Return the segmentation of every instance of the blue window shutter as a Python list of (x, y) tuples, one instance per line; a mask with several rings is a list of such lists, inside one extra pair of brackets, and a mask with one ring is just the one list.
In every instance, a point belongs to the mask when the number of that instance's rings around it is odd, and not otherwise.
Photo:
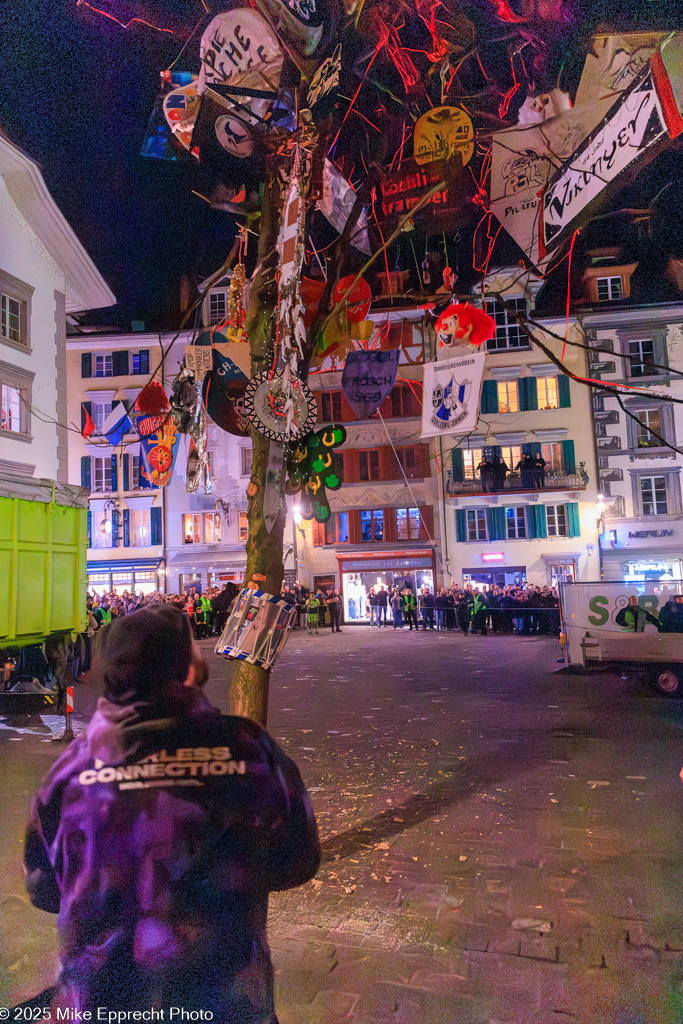
[(81, 434), (85, 430), (86, 424), (86, 417), (89, 416), (92, 418), (92, 402), (82, 402), (81, 405)]
[(574, 475), (576, 472), (575, 451), (574, 442), (573, 440), (562, 440), (563, 456), (563, 464), (565, 474)]
[(151, 545), (160, 545), (162, 542), (162, 525), (161, 518), (162, 510), (160, 506), (154, 506), (151, 510)]
[(140, 350), (139, 355), (139, 374), (149, 374), (149, 350)]
[(579, 506), (578, 502), (569, 502), (567, 505), (569, 537), (576, 537), (580, 536), (580, 527)]
[(546, 509), (544, 505), (540, 505), (533, 508), (536, 516), (536, 537), (541, 538), (547, 537), (547, 520)]
[(452, 466), (453, 482), (462, 482), (464, 479), (464, 461), (463, 450), (459, 447), (452, 448)]
[(129, 354), (127, 350), (115, 351), (112, 355), (112, 362), (113, 376), (126, 376), (129, 372)]
[(92, 548), (92, 515), (91, 511), (87, 511), (87, 532), (88, 548)]
[(482, 385), (481, 402), (480, 410), (482, 414), (493, 414), (498, 413), (499, 406), (497, 384), (496, 380), (485, 380)]
[(122, 459), (123, 490), (126, 492), (130, 490), (130, 458), (129, 454), (123, 454)]
[(89, 491), (91, 487), (91, 461), (90, 457), (86, 455), (81, 457), (81, 486)]
[(114, 453), (111, 457), (112, 467), (112, 492), (116, 492), (118, 489), (117, 464), (117, 457)]
[(466, 518), (465, 509), (456, 509), (456, 540), (459, 542), (465, 542), (467, 539)]
[(123, 546), (126, 547), (130, 546), (130, 514), (128, 509), (124, 509), (122, 514), (123, 524)]
[(119, 512), (116, 510), (112, 510), (111, 517), (112, 530), (111, 534), (112, 542), (112, 547), (117, 547), (119, 538)]
[(519, 403), (521, 411), (526, 411), (538, 409), (537, 381), (535, 377), (528, 376), (519, 378), (518, 383)]
[(504, 508), (487, 508), (487, 520), (488, 536), (489, 540), (497, 541), (506, 539), (506, 516)]
[(527, 533), (529, 539), (536, 539), (537, 536), (536, 531), (536, 523), (535, 510), (533, 506), (527, 506), (526, 509)]
[(81, 372), (82, 378), (88, 378), (92, 376), (92, 354), (88, 352), (83, 352), (81, 356)]
[(530, 455), (535, 457), (537, 455), (542, 454), (542, 448), (540, 442), (526, 442), (522, 444), (522, 455)]
[(566, 408), (571, 406), (570, 391), (570, 378), (566, 375), (562, 374), (557, 377), (558, 383), (558, 390), (559, 404), (560, 408)]

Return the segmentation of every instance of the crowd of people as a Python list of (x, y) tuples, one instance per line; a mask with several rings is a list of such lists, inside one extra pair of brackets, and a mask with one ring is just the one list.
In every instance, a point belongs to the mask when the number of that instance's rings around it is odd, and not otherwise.
[[(504, 489), (507, 476), (510, 471), (509, 467), (498, 454), (492, 457), (483, 457), (477, 467), (483, 493), (496, 492)], [(540, 453), (536, 456), (525, 454), (515, 466), (513, 471), (518, 472), (523, 490), (536, 489), (542, 489), (545, 485), (546, 461)]]

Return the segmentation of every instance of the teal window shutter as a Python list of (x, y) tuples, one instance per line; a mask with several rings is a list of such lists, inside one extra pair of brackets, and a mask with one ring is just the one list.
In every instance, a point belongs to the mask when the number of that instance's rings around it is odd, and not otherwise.
[(560, 408), (566, 408), (571, 406), (570, 391), (570, 381), (567, 375), (562, 374), (557, 377), (558, 383), (558, 388), (559, 404)]
[(92, 515), (91, 511), (87, 511), (87, 530), (88, 548), (92, 548)]
[(579, 506), (578, 502), (570, 502), (567, 504), (569, 536), (572, 537), (576, 537), (580, 536), (580, 527)]
[(573, 440), (562, 440), (563, 458), (564, 474), (572, 475), (576, 473), (575, 449)]
[(153, 506), (151, 510), (151, 545), (160, 545), (162, 542), (162, 527), (161, 516), (162, 510), (160, 506)]
[(124, 547), (130, 546), (130, 513), (128, 509), (124, 509), (122, 514), (123, 522), (123, 543)]
[(457, 509), (455, 514), (456, 516), (456, 540), (459, 542), (464, 542), (467, 540), (466, 517), (465, 509)]
[(126, 492), (130, 490), (130, 458), (129, 454), (123, 454), (122, 459), (123, 489)]
[(90, 457), (86, 455), (81, 457), (81, 486), (89, 491), (91, 488), (91, 461)]
[(127, 350), (115, 351), (112, 355), (112, 362), (113, 376), (124, 376), (129, 374), (129, 354)]
[(506, 512), (504, 508), (499, 508), (495, 507), (487, 509), (487, 517), (488, 539), (494, 541), (506, 540)]
[(530, 455), (535, 457), (537, 455), (542, 454), (542, 447), (540, 442), (526, 442), (522, 444), (522, 455)]
[(544, 505), (540, 505), (533, 508), (536, 516), (536, 538), (543, 538), (547, 537), (547, 520), (546, 509)]
[(527, 531), (529, 539), (536, 539), (537, 536), (536, 531), (536, 523), (535, 510), (533, 506), (527, 506), (526, 512), (527, 526)]
[(498, 413), (499, 408), (497, 382), (494, 380), (485, 380), (482, 385), (481, 402), (480, 410), (482, 414), (493, 414)]
[(496, 532), (496, 523), (494, 514), (496, 510), (491, 507), (486, 510), (488, 539), (494, 541), (498, 539)]
[(464, 479), (464, 459), (463, 450), (459, 447), (452, 448), (452, 476), (454, 482), (462, 482)]
[(518, 385), (520, 411), (526, 411), (538, 409), (538, 395), (537, 382), (536, 378), (531, 376), (519, 378)]

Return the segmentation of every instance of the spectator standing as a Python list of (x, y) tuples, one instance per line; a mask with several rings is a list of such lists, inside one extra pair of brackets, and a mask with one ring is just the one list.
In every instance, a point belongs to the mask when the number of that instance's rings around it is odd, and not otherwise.
[(417, 631), (417, 622), (416, 609), (417, 605), (415, 596), (410, 588), (404, 588), (402, 596), (403, 600), (403, 614), (405, 620), (408, 624), (411, 632), (414, 624)]
[(319, 633), (319, 614), (321, 603), (317, 593), (315, 594), (311, 593), (306, 602), (306, 609), (308, 633)]
[(379, 590), (376, 595), (377, 604), (376, 607), (377, 623), (379, 627), (387, 625), (387, 617), (388, 595), (385, 586), (381, 585)]
[(423, 628), (426, 632), (427, 629), (433, 630), (435, 627), (434, 617), (435, 619), (435, 598), (428, 587), (424, 587), (422, 594), (422, 612)]
[(401, 596), (397, 587), (394, 587), (391, 592), (389, 602), (392, 612), (393, 630), (402, 629), (403, 623), (403, 602)]

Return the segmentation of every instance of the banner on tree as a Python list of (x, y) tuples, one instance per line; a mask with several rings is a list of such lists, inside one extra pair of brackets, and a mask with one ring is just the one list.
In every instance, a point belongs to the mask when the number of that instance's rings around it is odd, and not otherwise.
[(400, 353), (398, 349), (387, 351), (369, 350), (356, 350), (347, 355), (342, 375), (342, 390), (355, 414), (362, 421), (373, 416), (394, 385), (398, 367)]
[(479, 402), (486, 357), (486, 353), (474, 353), (443, 361), (426, 364), (424, 368), (424, 386), (422, 424), (422, 437), (434, 437), (447, 434), (466, 433), (475, 429), (478, 420)]
[(168, 485), (172, 476), (178, 449), (178, 436), (177, 427), (171, 412), (170, 402), (160, 382), (151, 380), (141, 391), (136, 401), (133, 415), (135, 428), (140, 438), (140, 474), (152, 487), (162, 487)]

